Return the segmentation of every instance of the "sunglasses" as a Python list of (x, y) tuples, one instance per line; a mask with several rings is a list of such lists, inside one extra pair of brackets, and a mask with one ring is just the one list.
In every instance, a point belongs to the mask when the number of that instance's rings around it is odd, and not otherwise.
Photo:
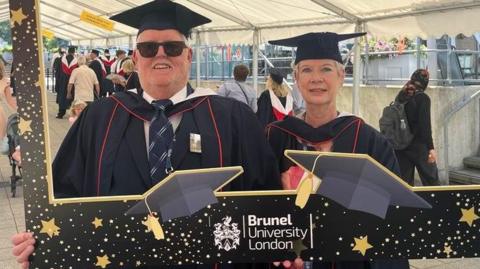
[(183, 53), (183, 49), (188, 48), (184, 41), (176, 41), (156, 42), (150, 41), (148, 42), (139, 42), (136, 46), (141, 56), (145, 58), (151, 58), (156, 56), (158, 52), (160, 46), (162, 46), (164, 51), (167, 56), (171, 57), (175, 57), (179, 56)]

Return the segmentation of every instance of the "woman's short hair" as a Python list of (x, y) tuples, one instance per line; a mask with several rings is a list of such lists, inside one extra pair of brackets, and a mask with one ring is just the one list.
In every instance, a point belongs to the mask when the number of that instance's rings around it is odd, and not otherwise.
[(130, 59), (125, 60), (122, 64), (122, 68), (125, 73), (130, 73), (134, 71), (135, 70), (135, 66), (133, 61)]
[(249, 69), (246, 65), (242, 64), (240, 64), (235, 66), (233, 71), (234, 79), (241, 82), (245, 81), (250, 73)]

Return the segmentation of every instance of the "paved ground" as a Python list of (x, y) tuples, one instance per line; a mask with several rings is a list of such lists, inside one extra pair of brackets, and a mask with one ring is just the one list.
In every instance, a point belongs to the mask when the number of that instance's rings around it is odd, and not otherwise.
[[(14, 258), (11, 253), (11, 244), (10, 239), (13, 234), (25, 230), (24, 211), (22, 189), (20, 186), (17, 190), (17, 198), (11, 198), (9, 185), (11, 170), (6, 156), (0, 156), (0, 269), (14, 269), (19, 268), (16, 263)], [(410, 260), (411, 268), (420, 269), (480, 269), (480, 259), (443, 259), (441, 260)], [(62, 138), (68, 129), (69, 124), (67, 119), (60, 120), (55, 118), (56, 108), (55, 101), (55, 96), (49, 92), (48, 99), (49, 117), (52, 153), (53, 157), (58, 148)]]

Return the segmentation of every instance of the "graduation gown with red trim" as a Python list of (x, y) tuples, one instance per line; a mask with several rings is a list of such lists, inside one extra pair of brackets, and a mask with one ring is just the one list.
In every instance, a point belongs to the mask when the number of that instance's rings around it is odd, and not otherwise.
[[(93, 196), (141, 194), (154, 185), (150, 178), (144, 127), (144, 121), (149, 121), (153, 116), (154, 108), (144, 100), (140, 94), (129, 92), (121, 92), (93, 103), (86, 108), (68, 132), (57, 154), (53, 164), (53, 172), (54, 192), (57, 197), (82, 197)], [(208, 95), (190, 99), (177, 104), (165, 112), (169, 115), (181, 113), (182, 119), (175, 132), (176, 140), (173, 148), (172, 161), (174, 169), (178, 170), (240, 165), (244, 167), (244, 173), (225, 188), (231, 190), (280, 189), (278, 171), (274, 156), (265, 139), (263, 131), (250, 108), (241, 102), (215, 95)], [(191, 133), (201, 135), (201, 153), (190, 152), (189, 141)]]
[[(380, 133), (356, 116), (351, 115), (349, 116), (341, 116), (318, 128), (313, 128), (300, 118), (292, 117), (287, 117), (282, 121), (275, 122), (267, 126), (267, 138), (275, 154), (282, 174), (295, 164), (289, 160), (283, 155), (284, 151), (288, 149), (299, 150), (314, 150), (315, 145), (331, 142), (332, 147), (331, 152), (356, 153), (368, 154), (384, 166), (398, 175), (400, 174), (399, 166), (396, 158), (393, 149), (385, 138)], [(408, 260), (381, 261), (370, 262), (354, 261), (337, 262), (333, 264), (329, 262), (315, 262), (312, 268), (319, 269), (329, 269), (333, 268), (338, 269), (381, 269), (385, 268), (394, 269), (409, 269)]]
[(58, 72), (58, 76), (56, 79), (56, 89), (57, 91), (56, 102), (59, 106), (59, 109), (67, 110), (70, 106), (71, 100), (66, 99), (67, 92), (67, 88), (71, 74), (76, 67), (77, 69), (78, 65), (76, 59), (73, 55), (69, 55), (67, 54), (62, 57), (60, 61), (60, 69)]
[(277, 97), (281, 104), (277, 104), (284, 107), (284, 110), (288, 110), (288, 112), (284, 113), (278, 109), (275, 108), (272, 102), (269, 90), (265, 90), (258, 99), (257, 104), (257, 110), (256, 114), (261, 124), (265, 127), (269, 124), (273, 122), (281, 120), (287, 115), (293, 115), (293, 106), (289, 108), (285, 108), (287, 105), (287, 97)]

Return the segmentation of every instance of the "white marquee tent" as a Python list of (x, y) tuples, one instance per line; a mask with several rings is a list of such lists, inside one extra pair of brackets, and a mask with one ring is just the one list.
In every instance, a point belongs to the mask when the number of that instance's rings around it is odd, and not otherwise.
[[(378, 36), (418, 36), (423, 37), (462, 33), (469, 35), (480, 30), (480, 21), (477, 17), (480, 13), (480, 0), (401, 0), (397, 1), (385, 0), (244, 0), (175, 0), (178, 2), (212, 19), (211, 23), (198, 28), (202, 44), (213, 44), (236, 43), (253, 44), (257, 36), (260, 43), (275, 39), (313, 31), (352, 32), (356, 26)], [(96, 46), (131, 44), (136, 33), (135, 29), (116, 23), (113, 31), (109, 32), (80, 21), (80, 13), (85, 10), (105, 18), (132, 7), (148, 2), (150, 0), (39, 0), (42, 28), (48, 29), (58, 36), (79, 43)], [(9, 20), (8, 0), (0, 0), (0, 20)]]

